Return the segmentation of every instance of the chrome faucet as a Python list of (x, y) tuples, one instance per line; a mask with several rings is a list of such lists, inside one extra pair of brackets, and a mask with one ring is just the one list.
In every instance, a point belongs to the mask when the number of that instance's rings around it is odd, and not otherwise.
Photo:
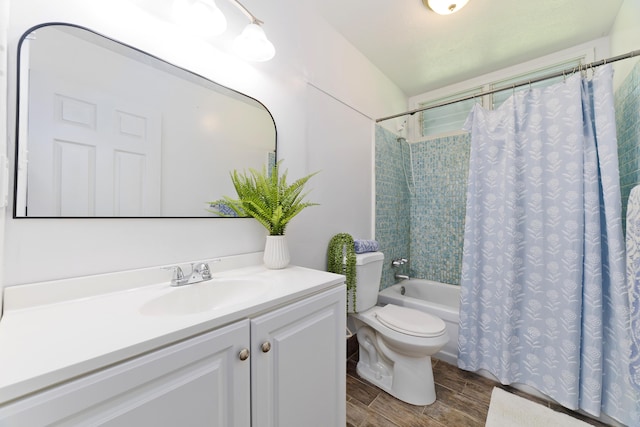
[[(175, 287), (207, 281), (212, 279), (211, 270), (208, 263), (204, 262), (200, 262), (196, 263), (191, 263), (191, 273), (186, 277), (181, 267), (177, 266), (168, 267), (165, 269), (173, 269), (173, 274), (170, 285)], [(215, 260), (216, 262), (220, 260)]]
[[(397, 269), (401, 267), (409, 262), (407, 258), (396, 258), (398, 259), (393, 259), (391, 264), (393, 269)], [(393, 277), (397, 280), (404, 280), (409, 279), (409, 275), (400, 274), (396, 272)]]
[(398, 258), (393, 260), (392, 261), (392, 267), (396, 268), (408, 263), (408, 259), (406, 258)]

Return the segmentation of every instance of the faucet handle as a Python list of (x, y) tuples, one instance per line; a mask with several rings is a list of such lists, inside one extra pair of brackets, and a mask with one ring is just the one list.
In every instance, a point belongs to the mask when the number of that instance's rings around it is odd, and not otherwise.
[(393, 260), (392, 261), (392, 267), (398, 267), (408, 263), (408, 259), (404, 258), (398, 258)]
[(180, 285), (185, 281), (185, 277), (182, 268), (179, 266), (172, 266), (168, 267), (163, 267), (164, 270), (172, 270), (173, 272), (171, 283), (173, 286)]
[(184, 274), (180, 266), (176, 266), (174, 270), (174, 275), (176, 280), (179, 280), (184, 279)]
[(202, 280), (208, 280), (212, 278), (211, 271), (208, 263), (203, 262), (198, 264), (194, 267), (194, 273), (196, 273), (200, 274)]

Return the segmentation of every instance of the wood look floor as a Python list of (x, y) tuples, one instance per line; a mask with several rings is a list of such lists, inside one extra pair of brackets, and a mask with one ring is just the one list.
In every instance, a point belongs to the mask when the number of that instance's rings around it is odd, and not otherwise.
[(356, 372), (357, 351), (347, 360), (347, 427), (463, 427), (480, 427), (485, 425), (492, 389), (497, 386), (520, 396), (552, 408), (554, 410), (565, 413), (595, 426), (607, 426), (607, 425), (579, 414), (570, 411), (558, 405), (552, 404), (507, 386), (503, 386), (476, 374), (461, 370), (445, 362), (432, 359), (437, 399), (434, 404), (427, 406), (413, 406), (398, 400), (360, 378)]

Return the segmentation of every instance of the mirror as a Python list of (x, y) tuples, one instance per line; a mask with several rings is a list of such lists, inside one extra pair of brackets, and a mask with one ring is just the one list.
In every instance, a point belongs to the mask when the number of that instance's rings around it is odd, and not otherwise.
[(36, 27), (25, 34), (19, 44), (17, 156), (14, 218), (62, 217), (216, 217), (208, 209), (208, 202), (236, 194), (228, 173), (233, 170), (259, 169), (276, 161), (276, 128), (270, 112), (258, 101), (140, 51), (80, 27), (56, 24)]

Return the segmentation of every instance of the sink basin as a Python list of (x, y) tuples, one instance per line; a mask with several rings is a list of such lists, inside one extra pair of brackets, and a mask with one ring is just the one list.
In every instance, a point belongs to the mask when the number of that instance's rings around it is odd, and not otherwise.
[(209, 281), (172, 288), (171, 292), (150, 300), (141, 307), (140, 312), (145, 315), (157, 316), (194, 314), (219, 308), (231, 307), (266, 293), (270, 286), (266, 281), (253, 278), (215, 278)]

